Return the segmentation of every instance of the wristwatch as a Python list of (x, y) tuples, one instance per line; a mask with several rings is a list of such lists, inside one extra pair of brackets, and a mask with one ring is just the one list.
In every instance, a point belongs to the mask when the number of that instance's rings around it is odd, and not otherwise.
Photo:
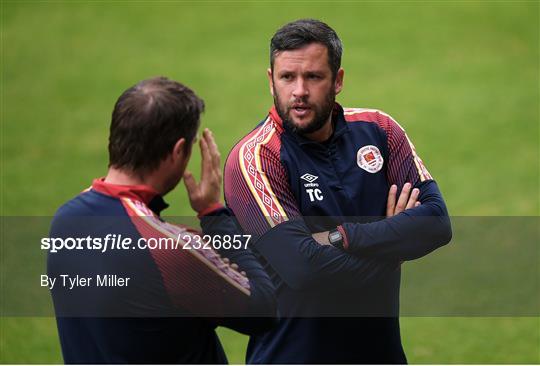
[(341, 233), (338, 229), (334, 229), (334, 230), (329, 231), (328, 238), (330, 244), (339, 249), (343, 249), (343, 237)]

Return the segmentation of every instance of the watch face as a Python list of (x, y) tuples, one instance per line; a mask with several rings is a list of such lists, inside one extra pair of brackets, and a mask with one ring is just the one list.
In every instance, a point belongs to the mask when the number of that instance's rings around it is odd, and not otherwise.
[(338, 231), (332, 231), (334, 232), (330, 232), (329, 237), (329, 241), (333, 243), (336, 242), (340, 241), (342, 238), (342, 236), (340, 232)]

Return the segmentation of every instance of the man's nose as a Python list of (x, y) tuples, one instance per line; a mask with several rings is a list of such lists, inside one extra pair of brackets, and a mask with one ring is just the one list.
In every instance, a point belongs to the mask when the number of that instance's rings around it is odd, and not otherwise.
[(293, 96), (297, 98), (301, 98), (309, 95), (309, 91), (306, 84), (304, 79), (302, 78), (297, 78), (294, 88), (293, 92)]

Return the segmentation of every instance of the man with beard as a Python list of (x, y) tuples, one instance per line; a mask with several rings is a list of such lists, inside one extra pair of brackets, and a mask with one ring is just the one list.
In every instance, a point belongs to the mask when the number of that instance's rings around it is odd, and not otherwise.
[(400, 266), (402, 262), (420, 257), (449, 242), (451, 237), (450, 223), (444, 201), (435, 182), (416, 153), (413, 145), (399, 124), (388, 115), (378, 110), (342, 107), (334, 101), (336, 96), (342, 89), (344, 74), (341, 64), (342, 44), (336, 33), (328, 25), (316, 20), (306, 19), (289, 23), (278, 30), (271, 40), (269, 82), (274, 104), (266, 118), (234, 147), (227, 160), (225, 171), (225, 197), (245, 231), (259, 238), (253, 246), (276, 284), (279, 312), (282, 317), (277, 327), (262, 335), (251, 337), (247, 357), (248, 363), (406, 363), (406, 358), (402, 348), (399, 329), (399, 300)]

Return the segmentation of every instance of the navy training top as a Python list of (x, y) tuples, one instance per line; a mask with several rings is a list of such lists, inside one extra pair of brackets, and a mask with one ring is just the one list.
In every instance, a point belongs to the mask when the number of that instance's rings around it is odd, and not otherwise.
[[(273, 107), (265, 120), (238, 143), (229, 154), (225, 169), (225, 191), (226, 201), (245, 231), (259, 237), (254, 246), (276, 286), (280, 319), (278, 326), (262, 335), (251, 336), (248, 348), (247, 363), (406, 363), (406, 358), (401, 344), (398, 318), (399, 308), (400, 265), (403, 261), (418, 258), (449, 242), (451, 231), (446, 207), (437, 187), (402, 127), (388, 115), (378, 110), (342, 107), (336, 103), (333, 113), (333, 136), (324, 143), (314, 142), (297, 134), (284, 124)], [(385, 219), (387, 197), (390, 186), (395, 183), (400, 190), (407, 181), (419, 189), (421, 205)], [(344, 251), (327, 245), (319, 245), (310, 234), (330, 230), (337, 227), (345, 237)]]
[[(112, 185), (99, 179), (94, 181), (92, 187), (65, 204), (57, 212), (50, 231), (51, 238), (100, 238), (103, 246), (106, 235), (132, 239), (133, 246), (126, 249), (113, 248), (110, 239), (106, 251), (94, 241), (91, 248), (85, 242), (81, 249), (48, 251), (48, 275), (58, 280), (52, 291), (63, 357), (66, 363), (105, 364), (119, 363), (160, 364), (228, 363), (215, 331), (217, 325), (223, 325), (247, 334), (254, 334), (272, 327), (275, 308), (274, 290), (270, 279), (249, 249), (228, 250), (169, 248), (139, 248), (134, 245), (141, 239), (182, 237), (181, 247), (185, 244), (186, 238), (202, 234), (183, 226), (170, 224), (161, 219), (160, 213), (167, 206), (160, 195), (148, 186), (128, 186)], [(201, 217), (201, 226), (205, 234), (222, 236), (243, 234), (228, 210), (221, 206)], [(90, 278), (90, 286), (61, 286), (59, 282), (66, 274), (70, 278)], [(223, 260), (225, 256), (240, 266), (238, 271)], [(127, 285), (114, 285), (117, 278), (127, 278)], [(265, 317), (253, 319), (254, 315)]]

